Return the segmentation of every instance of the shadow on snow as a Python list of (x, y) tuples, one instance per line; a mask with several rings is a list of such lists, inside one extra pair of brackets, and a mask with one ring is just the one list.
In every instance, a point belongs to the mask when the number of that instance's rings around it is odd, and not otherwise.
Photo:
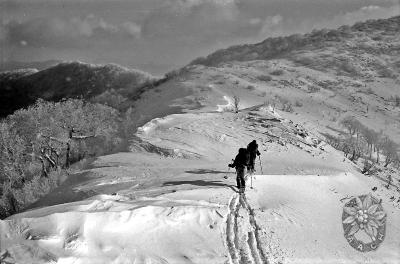
[(193, 181), (172, 181), (166, 182), (162, 185), (165, 186), (174, 186), (188, 184), (188, 185), (203, 186), (222, 187), (228, 187), (235, 191), (236, 191), (235, 186), (233, 185), (227, 184), (220, 181), (211, 181), (199, 180), (195, 180)]

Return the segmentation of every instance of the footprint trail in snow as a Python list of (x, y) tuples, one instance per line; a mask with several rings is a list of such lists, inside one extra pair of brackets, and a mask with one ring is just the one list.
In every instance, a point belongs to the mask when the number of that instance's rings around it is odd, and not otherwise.
[(263, 251), (259, 231), (260, 229), (255, 221), (254, 212), (251, 208), (244, 193), (240, 194), (235, 193), (230, 200), (228, 207), (229, 211), (227, 216), (226, 235), (226, 242), (229, 253), (230, 262), (236, 264), (242, 263), (259, 264), (268, 263), (267, 259)]

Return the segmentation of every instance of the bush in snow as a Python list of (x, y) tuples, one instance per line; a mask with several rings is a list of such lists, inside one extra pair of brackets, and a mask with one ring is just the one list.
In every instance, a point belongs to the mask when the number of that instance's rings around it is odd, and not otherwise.
[(343, 57), (344, 58), (339, 58), (340, 60), (338, 67), (341, 72), (347, 74), (345, 75), (353, 76), (357, 76), (360, 74), (360, 70), (349, 58)]
[(376, 163), (372, 160), (370, 160), (366, 158), (367, 159), (364, 159), (362, 170), (361, 172), (366, 175), (372, 175), (377, 172)]
[(284, 70), (280, 69), (277, 69), (269, 73), (272, 75), (279, 76), (284, 74)]
[(282, 109), (282, 111), (289, 112), (290, 112), (290, 113), (294, 111), (294, 110), (291, 103), (290, 102), (286, 102), (288, 103), (283, 104)]
[(315, 85), (312, 85), (308, 86), (308, 92), (311, 93), (315, 93), (319, 91), (320, 91), (320, 87), (319, 87)]
[(251, 85), (249, 85), (245, 88), (250, 91), (254, 91), (256, 89), (255, 86)]
[(257, 79), (261, 81), (268, 82), (272, 80), (272, 77), (269, 75), (261, 75), (257, 76)]
[(301, 102), (297, 100), (296, 99), (295, 106), (298, 107), (302, 107), (303, 106), (302, 102)]

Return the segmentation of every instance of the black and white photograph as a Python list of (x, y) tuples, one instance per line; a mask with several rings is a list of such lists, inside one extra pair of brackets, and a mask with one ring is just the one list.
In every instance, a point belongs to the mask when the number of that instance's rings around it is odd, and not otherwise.
[(0, 0), (0, 264), (400, 264), (400, 0)]

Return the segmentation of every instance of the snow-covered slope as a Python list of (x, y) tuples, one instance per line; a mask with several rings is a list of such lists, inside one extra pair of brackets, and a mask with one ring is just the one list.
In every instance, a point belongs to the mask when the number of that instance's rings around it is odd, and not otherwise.
[(103, 195), (84, 201), (71, 204), (54, 206), (23, 214), (1, 223), (2, 245), (17, 263), (166, 263), (182, 263), (186, 262), (205, 263), (223, 263), (225, 259), (225, 248), (221, 239), (223, 216), (226, 211), (223, 204), (192, 200), (171, 198), (167, 196), (160, 196), (156, 198), (144, 198), (133, 201), (121, 196), (111, 196)]
[[(308, 34), (266, 39), (260, 43), (239, 45), (216, 51), (205, 58), (196, 59), (192, 64), (183, 68), (162, 85), (141, 95), (141, 100), (135, 103), (137, 119), (146, 122), (161, 115), (201, 108), (205, 111), (220, 110), (232, 104), (234, 95), (240, 97), (240, 109), (263, 103), (274, 105), (279, 109), (284, 109), (290, 119), (303, 124), (313, 131), (335, 134), (335, 130), (340, 130), (339, 121), (347, 116), (353, 116), (364, 125), (377, 132), (382, 130), (396, 142), (400, 144), (400, 106), (396, 98), (400, 98), (400, 54), (398, 48), (400, 44), (400, 15), (389, 19), (372, 20), (350, 26), (344, 26), (335, 30), (319, 30)], [(153, 105), (159, 105), (155, 111)], [(150, 115), (157, 110), (157, 115)]]
[[(130, 119), (139, 127), (129, 142), (129, 151), (100, 157), (91, 163), (89, 168), (69, 176), (63, 184), (22, 212), (0, 222), (0, 262), (9, 263), (261, 263), (400, 263), (400, 200), (398, 182), (389, 185), (379, 177), (361, 175), (360, 169), (323, 141), (322, 133), (340, 131), (339, 120), (347, 115), (354, 115), (365, 125), (378, 131), (382, 128), (395, 142), (399, 140), (399, 108), (389, 98), (399, 94), (398, 75), (382, 75), (381, 68), (364, 66), (369, 60), (354, 47), (365, 37), (373, 52), (381, 51), (374, 59), (379, 60), (385, 57), (386, 68), (392, 71), (398, 70), (397, 46), (399, 42), (398, 27), (389, 27), (384, 40), (375, 35), (387, 24), (379, 20), (376, 25), (367, 23), (365, 28), (359, 25), (352, 28), (355, 34), (342, 41), (328, 32), (308, 36), (312, 40), (321, 37), (328, 38), (311, 49), (306, 45), (270, 60), (252, 53), (252, 48), (273, 52), (268, 44), (282, 39), (274, 39), (252, 46), (240, 46), (217, 53), (216, 64), (188, 66), (156, 87), (144, 91), (134, 101)], [(343, 207), (354, 196), (370, 194), (378, 198), (386, 213), (386, 238), (376, 251), (361, 253), (347, 243), (342, 226)], [(256, 161), (257, 175), (247, 179), (246, 195), (240, 195), (236, 192), (234, 172), (227, 167), (239, 147), (245, 147), (253, 138), (258, 141), (262, 159)], [(240, 97), (239, 114), (225, 111), (232, 106), (234, 96)], [(352, 66), (367, 70), (352, 75)], [(306, 65), (307, 58), (313, 56), (312, 65)], [(377, 45), (386, 41), (392, 46)], [(394, 18), (387, 23), (397, 22), (399, 18)], [(236, 57), (240, 62), (228, 60)]]
[[(341, 218), (344, 205), (348, 201), (350, 196), (354, 196), (372, 193), (371, 188), (376, 183), (372, 180), (349, 173), (341, 173), (332, 175), (268, 175), (257, 176), (253, 184), (256, 186), (254, 192), (248, 192), (248, 203), (255, 209), (255, 219), (262, 233), (261, 237), (266, 254), (270, 263), (399, 263), (400, 259), (399, 247), (400, 245), (398, 223), (400, 219), (399, 209), (394, 209), (390, 204), (383, 203), (387, 216), (386, 237), (380, 248), (376, 251), (365, 253), (359, 252), (349, 246), (344, 235)], [(383, 194), (377, 194), (378, 197), (385, 199)]]
[[(388, 197), (392, 194), (375, 178), (368, 178), (358, 173), (356, 168), (339, 153), (299, 126), (283, 119), (278, 119), (268, 109), (260, 108), (236, 114), (230, 113), (199, 113), (177, 114), (153, 120), (139, 129), (135, 139), (131, 143), (132, 152), (104, 156), (95, 161), (92, 168), (73, 176), (63, 185), (34, 205), (35, 209), (18, 214), (0, 222), (1, 231), (0, 244), (2, 261), (6, 263), (366, 263), (399, 263), (400, 232), (396, 224), (400, 219), (400, 210)], [(386, 239), (377, 251), (369, 253), (360, 253), (348, 245), (343, 234), (341, 214), (345, 203), (350, 197), (371, 192), (382, 200), (382, 204), (387, 213)], [(253, 137), (258, 140), (262, 154), (261, 162), (263, 174), (254, 176), (252, 183), (248, 178), (248, 188), (244, 197), (235, 192), (234, 172), (227, 170), (227, 165), (239, 146), (245, 146)], [(261, 173), (261, 167), (257, 163), (257, 173)], [(377, 185), (377, 191), (371, 191)]]

